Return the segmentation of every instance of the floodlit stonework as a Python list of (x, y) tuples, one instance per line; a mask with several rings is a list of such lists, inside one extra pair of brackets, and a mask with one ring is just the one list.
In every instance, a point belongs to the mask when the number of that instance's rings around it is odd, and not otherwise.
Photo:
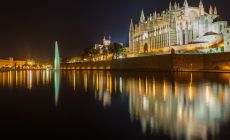
[(134, 54), (137, 53), (150, 52), (159, 49), (168, 49), (180, 47), (184, 48), (188, 51), (191, 46), (195, 49), (201, 47), (205, 48), (214, 47), (220, 47), (218, 44), (225, 44), (221, 46), (224, 47), (224, 51), (226, 52), (230, 51), (230, 28), (226, 25), (228, 25), (227, 21), (223, 21), (218, 14), (217, 8), (210, 6), (208, 13), (205, 11), (204, 6), (202, 0), (200, 2), (197, 7), (190, 6), (187, 0), (185, 0), (182, 8), (178, 3), (170, 4), (168, 9), (159, 13), (155, 12), (146, 18), (143, 10), (142, 12), (139, 23), (134, 25), (133, 21), (131, 21), (129, 32), (129, 51)]
[(103, 47), (109, 48), (108, 47), (110, 44), (111, 46), (111, 40), (110, 36), (109, 39), (106, 39), (106, 37), (104, 37), (102, 42), (104, 43), (102, 44), (95, 44), (95, 49), (97, 49), (97, 48), (101, 50), (101, 52)]
[(14, 60), (13, 57), (9, 57), (8, 59), (0, 59), (0, 68), (6, 67), (10, 68), (15, 66), (16, 67), (20, 67), (21, 68), (25, 63), (26, 65), (26, 61), (18, 60)]

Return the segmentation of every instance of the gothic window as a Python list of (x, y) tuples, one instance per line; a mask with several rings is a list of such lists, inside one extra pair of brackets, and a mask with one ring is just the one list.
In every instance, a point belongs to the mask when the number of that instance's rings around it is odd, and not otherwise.
[(144, 52), (147, 53), (148, 51), (148, 45), (149, 44), (145, 43), (144, 48)]
[(148, 37), (148, 33), (144, 33), (143, 36), (143, 40), (147, 39)]
[(208, 31), (208, 20), (206, 18), (205, 23), (205, 29), (207, 33)]
[(227, 45), (229, 45), (230, 43), (230, 39), (227, 40)]
[(193, 31), (192, 30), (191, 32), (192, 40), (194, 35)]
[(185, 44), (185, 31), (183, 31), (182, 34), (183, 38), (182, 36), (183, 40), (183, 44)]
[(220, 24), (220, 32), (222, 32), (222, 24)]

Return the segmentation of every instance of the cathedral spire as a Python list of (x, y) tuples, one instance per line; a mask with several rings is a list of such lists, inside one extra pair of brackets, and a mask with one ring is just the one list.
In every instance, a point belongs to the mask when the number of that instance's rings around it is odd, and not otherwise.
[(174, 6), (175, 11), (177, 8), (177, 3), (175, 1)]
[(130, 31), (134, 31), (134, 27), (133, 20), (131, 18), (130, 27)]
[(140, 22), (144, 23), (143, 22), (145, 21), (145, 17), (143, 9), (141, 13)]
[(202, 0), (200, 0), (199, 6), (200, 14), (200, 15), (204, 15), (205, 12), (204, 7)]
[(188, 3), (187, 0), (184, 0), (184, 7), (188, 7)]
[(211, 16), (213, 13), (213, 9), (211, 5), (210, 4), (209, 13)]
[(154, 16), (155, 20), (157, 17), (157, 13), (155, 9)]
[(170, 12), (172, 9), (172, 5), (170, 0), (169, 7)]
[(204, 7), (202, 0), (200, 0), (199, 7), (199, 8)]
[(214, 10), (214, 14), (217, 15), (218, 14), (216, 6), (215, 6)]

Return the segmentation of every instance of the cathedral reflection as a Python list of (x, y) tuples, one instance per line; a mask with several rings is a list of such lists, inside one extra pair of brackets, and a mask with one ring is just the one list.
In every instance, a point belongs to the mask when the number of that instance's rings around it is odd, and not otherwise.
[(207, 139), (208, 134), (214, 137), (218, 134), (221, 124), (228, 121), (228, 118), (230, 114), (230, 92), (229, 81), (230, 79), (229, 74), (220, 74), (210, 75), (191, 73), (181, 73), (173, 75), (155, 74), (147, 74), (139, 73), (131, 75), (128, 75), (105, 71), (74, 71), (75, 75), (69, 74), (69, 81), (72, 83), (75, 90), (76, 82), (78, 78), (77, 87), (85, 87), (82, 91), (95, 93), (95, 99), (102, 103), (105, 108), (111, 106), (113, 97), (119, 94), (129, 97), (129, 110), (131, 121), (139, 121), (142, 127), (143, 133), (152, 132), (152, 133), (165, 132), (175, 138), (182, 138), (189, 139), (194, 138)]
[[(220, 84), (214, 83), (196, 84), (193, 85), (191, 80), (188, 84), (183, 83), (179, 83), (173, 84), (173, 82), (168, 82), (164, 80), (155, 82), (154, 81), (150, 81), (144, 85), (138, 88), (141, 89), (133, 88), (130, 92), (130, 110), (131, 118), (134, 119), (140, 120), (142, 126), (143, 132), (146, 132), (149, 127), (153, 132), (156, 131), (163, 130), (174, 136), (178, 137), (182, 135), (189, 138), (194, 137), (199, 137), (205, 139), (207, 135), (208, 131), (213, 132), (213, 135), (218, 132), (219, 126), (221, 122), (226, 121), (229, 115), (229, 107), (230, 103), (229, 98), (229, 85)], [(128, 78), (127, 83), (128, 86), (135, 85), (131, 87), (138, 87), (139, 80), (129, 80)], [(149, 92), (134, 92), (137, 91), (150, 91)], [(152, 90), (150, 85), (154, 85)], [(174, 94), (172, 89), (176, 89)], [(155, 89), (156, 94), (152, 93)]]

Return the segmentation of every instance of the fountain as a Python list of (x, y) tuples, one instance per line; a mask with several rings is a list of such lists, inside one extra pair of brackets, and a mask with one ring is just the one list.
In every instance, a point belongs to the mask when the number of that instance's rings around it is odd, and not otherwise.
[(54, 80), (55, 96), (55, 106), (59, 105), (58, 104), (59, 95), (60, 81), (60, 70), (59, 72), (60, 68), (60, 59), (58, 46), (58, 42), (56, 40), (55, 45), (55, 51), (54, 66)]
[(55, 52), (54, 65), (54, 70), (60, 70), (60, 59), (59, 52), (58, 43), (56, 40), (55, 45)]

